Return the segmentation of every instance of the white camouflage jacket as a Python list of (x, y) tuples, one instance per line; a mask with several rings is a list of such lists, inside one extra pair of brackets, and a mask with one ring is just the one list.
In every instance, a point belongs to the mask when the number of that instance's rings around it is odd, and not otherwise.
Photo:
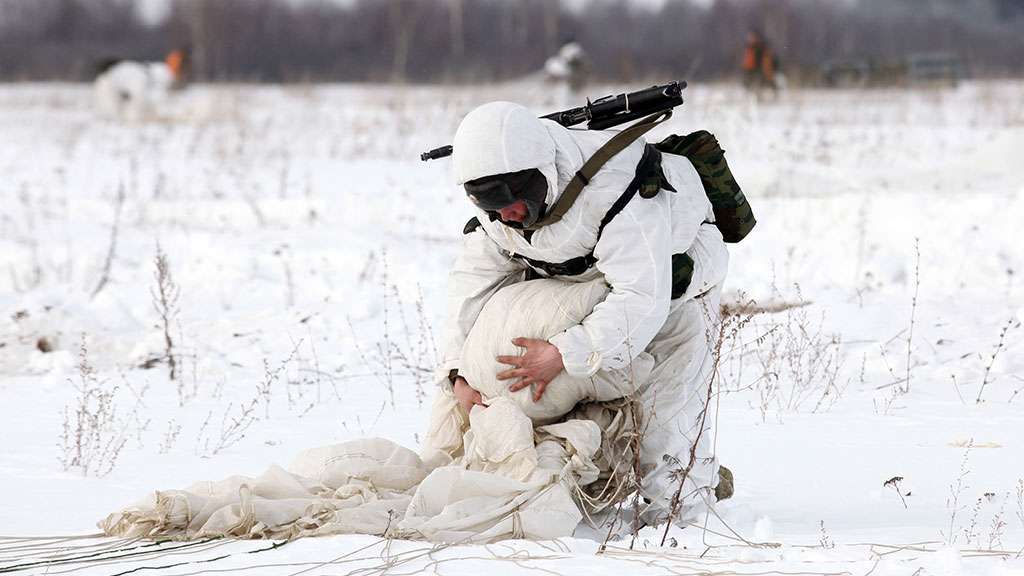
[[(564, 281), (588, 281), (602, 274), (612, 290), (584, 321), (549, 339), (560, 350), (566, 372), (577, 377), (591, 376), (600, 369), (622, 368), (647, 347), (664, 323), (671, 307), (671, 255), (685, 252), (695, 261), (693, 278), (679, 303), (700, 295), (724, 281), (729, 257), (698, 175), (687, 158), (664, 153), (661, 169), (676, 192), (663, 190), (650, 200), (636, 195), (607, 225), (598, 240), (599, 223), (632, 180), (645, 147), (641, 138), (607, 162), (584, 189), (562, 220), (538, 229), (528, 242), (522, 231), (505, 225), (479, 211), (480, 229), (464, 236), (464, 245), (449, 278), (448, 311), (443, 360), (438, 377), (458, 368), (463, 344), (483, 305), (500, 288), (523, 279), (527, 264), (514, 256), (518, 254), (539, 261), (558, 263), (593, 252), (598, 262), (579, 276), (557, 276)], [(548, 180), (547, 206), (551, 205), (575, 173), (592, 154), (613, 135), (609, 131), (569, 130), (555, 122), (540, 119), (521, 105), (496, 101), (473, 110), (461, 123), (454, 139), (453, 172), (459, 185), (481, 177), (537, 167)]]

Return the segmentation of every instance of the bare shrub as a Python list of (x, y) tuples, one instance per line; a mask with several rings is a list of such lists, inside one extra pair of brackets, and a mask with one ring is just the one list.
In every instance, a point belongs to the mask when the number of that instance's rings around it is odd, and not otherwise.
[(169, 453), (176, 443), (182, 429), (182, 426), (171, 420), (170, 420), (159, 447), (159, 454), (165, 454)]
[[(798, 412), (812, 403), (810, 412), (827, 411), (841, 396), (846, 387), (837, 383), (842, 364), (841, 351), (841, 337), (836, 333), (827, 334), (824, 330), (825, 312), (814, 318), (805, 305), (789, 306), (777, 315), (754, 315), (752, 320), (760, 335), (754, 343), (753, 354), (759, 366), (759, 375), (756, 388), (759, 396), (762, 419), (766, 421), (769, 410)], [(798, 303), (804, 301), (798, 287), (796, 287)]]
[[(399, 313), (404, 339), (404, 346), (395, 346), (394, 352), (400, 364), (406, 372), (413, 377), (417, 402), (421, 407), (426, 397), (426, 390), (430, 385), (433, 371), (432, 367), (436, 365), (438, 354), (431, 326), (426, 315), (422, 291), (418, 286), (416, 298), (413, 304), (415, 315), (414, 325), (409, 322), (403, 307), (399, 307)], [(392, 287), (392, 293), (397, 302), (399, 297), (396, 285)]]
[(824, 549), (835, 549), (835, 543), (830, 537), (825, 527), (824, 520), (819, 520), (819, 530), (820, 534), (819, 541), (820, 546)]
[(966, 526), (962, 527), (962, 531), (964, 538), (964, 543), (969, 545), (970, 544), (977, 541), (979, 533), (978, 532), (978, 519), (983, 503), (983, 497), (978, 497), (971, 508), (971, 512), (970, 517)]
[(950, 491), (946, 501), (946, 506), (950, 513), (948, 529), (945, 531), (939, 531), (947, 545), (952, 545), (957, 542), (958, 534), (956, 527), (957, 515), (965, 508), (960, 503), (963, 495), (969, 487), (967, 483), (967, 479), (970, 473), (968, 465), (971, 449), (973, 446), (973, 439), (968, 442), (955, 482), (950, 486)]
[[(388, 390), (390, 406), (395, 407), (395, 390), (396, 378), (404, 376), (411, 377), (417, 402), (422, 406), (437, 362), (437, 350), (430, 324), (426, 316), (422, 293), (418, 289), (416, 301), (412, 304), (417, 318), (411, 323), (406, 311), (407, 306), (402, 302), (396, 285), (388, 283), (387, 267), (385, 262), (382, 283), (384, 294), (382, 339), (375, 343), (369, 353), (359, 344), (361, 337), (349, 322), (357, 351), (364, 364), (370, 369), (373, 376)], [(400, 334), (395, 334), (392, 307), (396, 310), (401, 330)]]
[[(312, 363), (300, 365), (299, 372), (306, 375), (306, 381), (311, 383), (315, 388), (316, 402), (318, 405), (322, 398), (322, 391), (321, 386), (324, 379), (328, 381), (335, 399), (340, 400), (342, 399), (338, 391), (336, 379), (333, 374), (322, 370), (316, 348), (314, 336), (311, 329), (307, 326), (308, 338), (309, 340)], [(341, 366), (336, 369), (341, 372)]]
[[(170, 380), (175, 380), (177, 376), (177, 364), (175, 356), (174, 343), (171, 336), (171, 327), (177, 316), (179, 310), (178, 305), (180, 290), (173, 280), (169, 263), (165, 254), (158, 243), (156, 247), (154, 280), (156, 280), (156, 287), (150, 290), (153, 305), (159, 317), (164, 339), (164, 360), (168, 363)], [(179, 401), (183, 404), (181, 397)]]
[(308, 339), (311, 359), (306, 357), (299, 353), (302, 340), (295, 342), (293, 352), (295, 361), (297, 365), (296, 369), (287, 373), (287, 397), (289, 410), (293, 412), (300, 408), (300, 417), (308, 413), (322, 401), (322, 384), (325, 379), (330, 383), (336, 399), (340, 400), (342, 396), (338, 393), (334, 376), (321, 370), (312, 331), (308, 329)]
[(832, 407), (841, 397), (850, 381), (840, 382), (839, 375), (842, 367), (841, 338), (837, 333), (827, 333), (824, 329), (826, 314), (812, 315), (809, 301), (805, 299), (796, 284), (794, 296), (785, 296), (772, 282), (772, 295), (763, 302), (751, 299), (741, 292), (730, 302), (723, 302), (721, 308), (722, 318), (736, 317), (752, 327), (754, 335), (749, 330), (731, 331), (720, 345), (722, 358), (719, 368), (723, 391), (729, 393), (748, 391), (757, 393), (756, 403), (765, 422), (769, 412), (775, 410), (779, 420), (783, 411), (798, 412), (804, 410), (823, 412)]
[(76, 392), (76, 398), (73, 406), (65, 405), (63, 412), (63, 427), (59, 445), (61, 452), (59, 459), (64, 470), (76, 468), (85, 476), (91, 475), (101, 477), (112, 471), (123, 448), (128, 439), (128, 425), (117, 416), (116, 398), (119, 388), (97, 377), (95, 370), (89, 361), (84, 333), (80, 347), (77, 383), (70, 380)]
[[(256, 412), (260, 404), (263, 404), (265, 420), (270, 418), (270, 406), (273, 400), (274, 392), (282, 381), (286, 381), (290, 384), (287, 374), (288, 369), (298, 356), (302, 342), (301, 338), (293, 347), (288, 356), (273, 367), (268, 359), (263, 359), (263, 378), (257, 383), (253, 397), (243, 402), (230, 402), (226, 407), (221, 417), (219, 431), (214, 433), (211, 427), (214, 411), (209, 411), (196, 436), (195, 454), (205, 457), (213, 456), (241, 441), (253, 424), (259, 420)], [(289, 405), (294, 408), (289, 386)], [(311, 405), (306, 407), (304, 413), (311, 409)]]
[[(270, 363), (266, 358), (263, 359), (264, 375), (262, 380), (257, 386), (257, 399), (263, 402), (264, 408), (264, 417), (269, 419), (270, 415), (270, 406), (273, 396), (273, 392), (276, 383), (280, 382), (288, 367), (296, 357), (302, 342), (301, 338), (293, 347), (288, 356), (272, 369)], [(291, 404), (292, 399), (289, 391), (289, 404)]]
[(989, 550), (994, 550), (998, 547), (1003, 547), (1002, 537), (1007, 524), (1005, 520), (1005, 507), (1006, 503), (1009, 499), (1009, 491), (1003, 500), (999, 510), (993, 515), (989, 523), (988, 534), (988, 541), (987, 545)]
[(256, 409), (260, 400), (261, 395), (257, 394), (247, 402), (237, 404), (237, 410), (232, 411), (235, 403), (229, 403), (222, 415), (219, 432), (215, 436), (208, 430), (213, 414), (212, 409), (208, 414), (197, 435), (195, 454), (205, 457), (211, 457), (243, 440), (249, 429), (258, 419), (255, 414)]

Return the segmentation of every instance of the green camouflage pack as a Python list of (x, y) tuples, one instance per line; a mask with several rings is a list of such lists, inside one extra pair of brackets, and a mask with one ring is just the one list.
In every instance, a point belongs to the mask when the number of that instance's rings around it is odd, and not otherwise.
[(733, 176), (725, 159), (724, 153), (714, 135), (703, 129), (685, 136), (671, 135), (654, 146), (662, 152), (684, 156), (690, 160), (700, 177), (706, 193), (712, 205), (717, 227), (722, 233), (724, 241), (730, 243), (740, 242), (756, 224), (751, 208), (738, 184)]

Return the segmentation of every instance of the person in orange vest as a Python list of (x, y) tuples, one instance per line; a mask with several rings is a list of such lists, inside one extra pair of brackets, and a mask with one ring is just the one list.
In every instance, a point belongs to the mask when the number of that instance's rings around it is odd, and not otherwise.
[(743, 78), (744, 86), (756, 92), (765, 87), (775, 90), (777, 86), (775, 81), (777, 64), (777, 58), (774, 52), (759, 31), (753, 29), (749, 31), (742, 61)]
[(190, 60), (190, 49), (187, 47), (182, 47), (171, 51), (165, 58), (165, 63), (172, 74), (174, 81), (172, 87), (174, 89), (182, 89), (187, 83), (189, 74)]
[(744, 86), (751, 89), (756, 88), (760, 81), (760, 69), (765, 49), (764, 41), (756, 30), (749, 30), (747, 37), (747, 41), (744, 50), (742, 63), (743, 79)]

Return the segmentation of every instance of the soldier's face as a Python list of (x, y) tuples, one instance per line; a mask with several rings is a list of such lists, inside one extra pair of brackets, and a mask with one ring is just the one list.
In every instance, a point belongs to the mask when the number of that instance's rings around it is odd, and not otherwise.
[(525, 201), (523, 200), (519, 200), (497, 211), (501, 220), (504, 222), (513, 222), (522, 223), (529, 215), (529, 210)]

